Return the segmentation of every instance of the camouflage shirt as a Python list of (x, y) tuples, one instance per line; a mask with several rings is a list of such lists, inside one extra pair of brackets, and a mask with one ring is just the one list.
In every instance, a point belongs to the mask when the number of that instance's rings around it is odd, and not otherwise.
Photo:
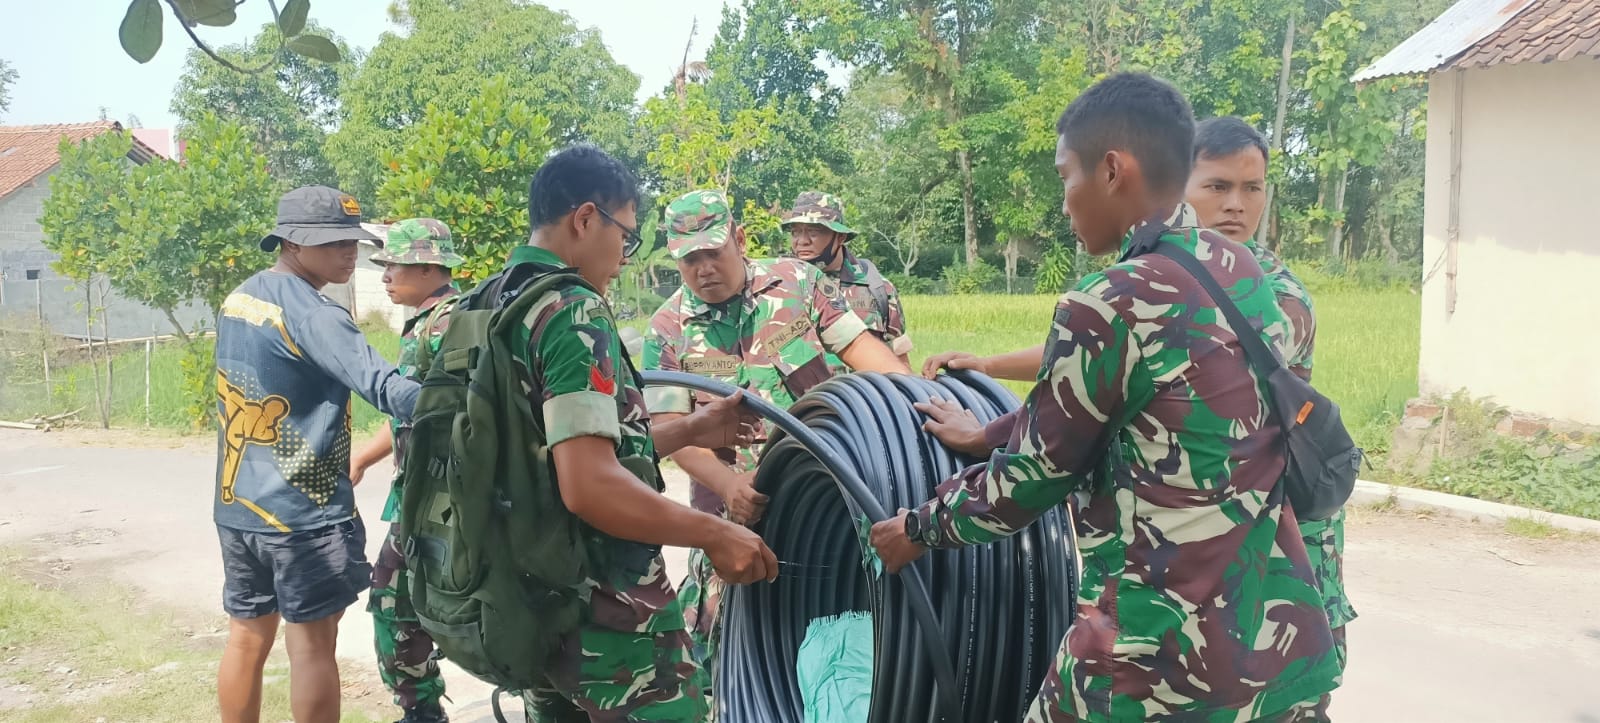
[[(745, 291), (727, 302), (715, 305), (701, 301), (685, 285), (672, 295), (654, 315), (644, 341), (643, 369), (684, 371), (732, 383), (785, 409), (812, 387), (832, 376), (823, 353), (838, 353), (868, 329), (859, 316), (850, 311), (839, 285), (808, 263), (792, 259), (747, 261)], [(645, 393), (652, 413), (691, 413), (695, 404), (711, 401), (709, 396), (674, 388), (651, 388)], [(739, 451), (717, 450), (719, 458), (742, 469), (754, 469), (758, 445)], [(720, 511), (721, 502), (706, 486), (695, 484), (692, 493), (694, 508), (713, 513)]]
[[(1264, 383), (1251, 371), (1235, 335), (1202, 287), (1172, 260), (1153, 254), (1125, 258), (1139, 225), (1124, 241), (1125, 260), (1087, 278), (1059, 300), (1039, 377), (1005, 449), (939, 486), (937, 497), (916, 509), (922, 542), (935, 548), (984, 543), (1015, 532), (1070, 495), (1083, 567), (1077, 616), (1026, 720), (1132, 720), (1177, 717), (1187, 720), (1246, 721), (1285, 710), (1332, 690), (1337, 673), (1332, 637), (1292, 510), (1272, 493), (1285, 467), (1280, 429), (1269, 416)], [(1198, 255), (1247, 318), (1260, 320), (1265, 338), (1284, 323), (1257, 265), (1245, 248), (1197, 225), (1192, 209), (1183, 204), (1165, 220), (1161, 239)]]
[(1245, 244), (1258, 262), (1285, 318), (1284, 333), (1274, 339), (1283, 355), (1286, 365), (1300, 377), (1310, 379), (1315, 335), (1315, 318), (1310, 295), (1305, 286), (1272, 251), (1252, 240)]
[[(614, 440), (617, 457), (654, 458), (655, 452), (640, 382), (626, 357), (609, 309), (601, 297), (586, 288), (574, 286), (550, 292), (533, 304), (511, 343), (523, 383), (533, 408), (541, 411), (550, 448), (576, 437), (596, 436)], [(657, 554), (648, 571), (630, 584), (616, 585), (606, 581), (590, 580), (591, 618), (596, 625), (624, 632), (658, 632), (684, 629), (683, 613), (666, 573), (663, 557)], [(553, 273), (566, 265), (548, 250), (525, 245), (513, 249), (506, 267), (532, 263)], [(623, 388), (622, 401), (616, 394), (618, 384)]]
[[(442, 316), (429, 324), (428, 320), (439, 303), (458, 292), (453, 284), (446, 284), (433, 292), (417, 309), (415, 314), (405, 322), (400, 340), (397, 367), (399, 373), (409, 379), (417, 379), (417, 352), (419, 345), (417, 335), (424, 327), (429, 329), (429, 357), (438, 351), (443, 334), (448, 325), (448, 315)], [(401, 500), (400, 477), (400, 465), (404, 458), (404, 443), (411, 427), (411, 421), (391, 416), (390, 425), (395, 473), (381, 517), (384, 522), (398, 522)]]
[[(1311, 297), (1305, 286), (1272, 251), (1252, 241), (1246, 244), (1260, 264), (1287, 322), (1287, 329), (1276, 340), (1289, 369), (1309, 382), (1312, 375), (1316, 322)], [(1336, 628), (1347, 624), (1358, 616), (1344, 588), (1342, 557), (1344, 546), (1345, 512), (1341, 510), (1326, 520), (1300, 520), (1301, 533), (1324, 600), (1325, 608), (1332, 626)]]
[[(869, 274), (867, 262), (844, 250), (842, 267), (837, 271), (823, 271), (826, 275), (838, 282), (850, 309), (862, 318), (868, 330), (880, 339), (897, 355), (908, 355), (914, 347), (907, 331), (904, 312), (896, 287), (880, 274)], [(848, 373), (849, 369), (831, 352), (826, 359), (836, 374)], [(876, 276), (883, 293), (883, 304), (873, 291), (872, 276)]]

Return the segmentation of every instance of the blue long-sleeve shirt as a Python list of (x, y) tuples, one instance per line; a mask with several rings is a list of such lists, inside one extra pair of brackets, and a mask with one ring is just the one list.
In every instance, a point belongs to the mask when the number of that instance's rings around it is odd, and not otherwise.
[(420, 389), (370, 347), (347, 311), (297, 276), (268, 270), (255, 274), (226, 298), (220, 313), (216, 347), (219, 432), (214, 517), (216, 524), (235, 529), (265, 532), (286, 532), (314, 529), (348, 520), (358, 515), (348, 474), (350, 455), (350, 393), (354, 391), (387, 415), (410, 418)]

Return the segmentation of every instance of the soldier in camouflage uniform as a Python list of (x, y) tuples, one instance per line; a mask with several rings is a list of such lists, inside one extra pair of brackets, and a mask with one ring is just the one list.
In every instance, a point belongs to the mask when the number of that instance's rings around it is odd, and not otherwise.
[[(664, 497), (658, 475), (650, 488), (618, 460), (628, 457), (649, 459), (687, 444), (725, 444), (733, 440), (710, 410), (655, 425), (646, 411), (641, 381), (624, 349), (603, 293), (626, 257), (641, 244), (636, 229), (637, 188), (632, 176), (619, 162), (591, 146), (576, 146), (549, 159), (530, 184), (530, 220), (534, 229), (530, 244), (513, 249), (504, 273), (525, 279), (573, 267), (587, 283), (554, 289), (533, 304), (511, 342), (518, 375), (534, 409), (540, 410), (556, 478), (565, 507), (599, 532), (632, 542), (703, 549), (717, 570), (735, 584), (776, 579), (777, 560), (757, 535), (741, 526), (678, 504)], [(701, 670), (692, 658), (682, 608), (667, 577), (659, 551), (643, 575), (613, 572), (607, 579), (590, 581), (589, 610), (582, 625), (568, 635), (545, 686), (523, 692), (527, 720), (545, 723), (649, 721), (684, 723), (703, 721), (707, 715)], [(737, 399), (712, 405), (723, 414), (738, 407)]]
[[(683, 277), (684, 285), (655, 312), (644, 343), (643, 368), (694, 373), (737, 385), (781, 407), (787, 407), (812, 387), (833, 376), (824, 354), (834, 353), (852, 370), (909, 373), (909, 369), (881, 341), (869, 333), (861, 317), (851, 311), (839, 284), (811, 265), (795, 259), (748, 260), (744, 232), (732, 219), (729, 201), (719, 191), (694, 191), (670, 203), (666, 220), (668, 247)], [(672, 457), (691, 477), (693, 507), (749, 525), (759, 520), (766, 498), (752, 489), (756, 452), (726, 449), (682, 449)], [(702, 555), (691, 553), (689, 575), (682, 586), (682, 597), (695, 642), (696, 658), (712, 670), (721, 627), (718, 622), (721, 583)], [(711, 397), (677, 389), (647, 389), (650, 410), (657, 419), (670, 419), (709, 402)]]
[[(862, 317), (870, 332), (883, 341), (906, 363), (913, 345), (907, 331), (904, 312), (895, 285), (884, 278), (872, 261), (854, 256), (845, 244), (857, 233), (844, 222), (842, 201), (834, 195), (808, 190), (797, 197), (792, 208), (784, 214), (780, 226), (789, 232), (794, 255), (818, 267), (826, 275), (839, 283), (851, 309)], [(848, 371), (836, 355), (829, 353), (826, 359), (836, 374)]]
[[(1328, 621), (1295, 519), (1279, 484), (1286, 465), (1281, 429), (1267, 412), (1266, 386), (1245, 360), (1237, 333), (1281, 334), (1285, 321), (1249, 249), (1215, 232), (1197, 228), (1199, 218), (1181, 198), (1192, 159), (1193, 123), (1187, 103), (1172, 86), (1145, 75), (1119, 74), (1102, 81), (1072, 102), (1058, 122), (1057, 164), (1073, 229), (1091, 254), (1121, 253), (1117, 263), (1084, 279), (1058, 303), (1038, 380), (1004, 449), (940, 485), (933, 500), (874, 526), (871, 538), (887, 569), (896, 571), (929, 549), (984, 543), (1015, 532), (1070, 497), (1083, 566), (1076, 618), (1025, 720), (1034, 722), (1172, 719), (1215, 721), (1300, 721), (1337, 682), (1338, 666)], [(1150, 253), (1157, 244), (1170, 244), (1196, 256), (1244, 314), (1263, 329), (1232, 330), (1200, 283), (1170, 258)]]
[[(1186, 195), (1208, 226), (1245, 245), (1258, 261), (1285, 317), (1286, 327), (1275, 339), (1288, 369), (1309, 382), (1311, 378), (1316, 325), (1313, 303), (1308, 290), (1275, 253), (1253, 240), (1265, 210), (1265, 188), (1270, 149), (1259, 132), (1236, 117), (1211, 118), (1198, 124), (1194, 149), (1195, 166)], [(1326, 520), (1300, 520), (1301, 534), (1318, 581), (1335, 640), (1341, 674), (1347, 657), (1345, 625), (1357, 617), (1344, 589), (1342, 558), (1346, 512), (1342, 509)], [(1318, 706), (1317, 719), (1327, 720), (1330, 696), (1325, 696)]]
[[(401, 493), (398, 468), (410, 423), (393, 417), (383, 434), (352, 456), (350, 478), (358, 484), (367, 468), (392, 452), (397, 471), (380, 519), (391, 524), (374, 564), (368, 610), (374, 618), (374, 637), (381, 678), (393, 694), (394, 702), (406, 712), (400, 723), (434, 723), (448, 720), (440, 703), (444, 691), (432, 640), (419, 624), (410, 603), (406, 568), (398, 526)], [(457, 292), (450, 273), (464, 261), (455, 251), (447, 225), (430, 217), (399, 221), (387, 229), (385, 247), (369, 260), (385, 268), (384, 283), (391, 302), (417, 310), (403, 327), (398, 363), (399, 373), (415, 379), (418, 345), (427, 342), (431, 352), (436, 352), (449, 317), (433, 313), (440, 303)]]
[[(1273, 328), (1273, 340), (1291, 371), (1304, 379), (1311, 380), (1316, 324), (1312, 300), (1306, 287), (1271, 250), (1253, 240), (1265, 212), (1265, 188), (1269, 148), (1260, 133), (1236, 117), (1207, 119), (1196, 126), (1193, 167), (1185, 198), (1195, 208), (1202, 224), (1245, 246), (1260, 265), (1286, 322)], [(1333, 631), (1340, 671), (1345, 667), (1347, 652), (1345, 626), (1357, 616), (1344, 588), (1342, 559), (1346, 513), (1342, 509), (1327, 520), (1299, 520), (1300, 530)], [(1017, 416), (1003, 416), (980, 431), (973, 420), (951, 405), (932, 404), (925, 409), (936, 418), (929, 426), (949, 446), (977, 455), (1006, 445)], [(922, 371), (930, 377), (942, 366), (969, 368), (1002, 378), (1031, 382), (1042, 360), (1044, 347), (981, 359), (955, 351), (930, 356)], [(1315, 715), (1326, 720), (1331, 696), (1324, 696)]]

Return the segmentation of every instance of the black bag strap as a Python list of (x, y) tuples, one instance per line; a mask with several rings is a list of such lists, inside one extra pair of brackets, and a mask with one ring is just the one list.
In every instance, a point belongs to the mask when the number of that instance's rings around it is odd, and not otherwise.
[(1153, 252), (1171, 259), (1183, 267), (1199, 282), (1228, 321), (1240, 343), (1250, 364), (1264, 380), (1280, 369), (1286, 368), (1280, 358), (1269, 349), (1226, 292), (1197, 258), (1186, 250), (1169, 243), (1161, 243), (1152, 249)]

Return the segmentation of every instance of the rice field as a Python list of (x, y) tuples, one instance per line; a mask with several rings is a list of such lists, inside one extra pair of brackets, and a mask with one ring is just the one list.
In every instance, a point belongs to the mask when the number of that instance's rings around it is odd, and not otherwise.
[[(1319, 389), (1342, 405), (1347, 423), (1362, 445), (1374, 452), (1387, 447), (1392, 426), (1417, 390), (1416, 372), (1419, 343), (1419, 309), (1416, 296), (1405, 290), (1331, 291), (1315, 295), (1319, 325), (1314, 381)], [(1055, 296), (976, 295), (972, 296), (910, 296), (903, 299), (916, 346), (911, 358), (916, 369), (927, 355), (944, 350), (963, 350), (986, 355), (1040, 344), (1047, 335)], [(23, 384), (16, 378), (0, 382), (0, 418), (22, 418), (37, 413), (51, 413), (82, 406), (85, 421), (92, 419), (93, 391), (86, 364), (57, 370), (54, 399), (45, 401), (43, 383)], [(153, 356), (150, 423), (155, 427), (188, 429), (183, 413), (179, 347), (158, 347)], [(131, 347), (116, 357), (113, 423), (122, 426), (144, 426), (144, 349)], [(353, 426), (359, 430), (373, 430), (383, 416), (360, 399), (355, 400)], [(370, 331), (368, 340), (384, 355), (393, 360), (398, 348), (398, 337), (389, 331)], [(1020, 395), (1027, 391), (1026, 384), (1011, 384)]]
[[(1417, 369), (1420, 334), (1420, 309), (1417, 297), (1406, 289), (1333, 291), (1314, 295), (1318, 327), (1313, 382), (1317, 388), (1341, 406), (1346, 424), (1359, 443), (1372, 452), (1387, 448), (1393, 425), (1403, 412), (1405, 402), (1417, 395)], [(987, 355), (1041, 344), (1047, 336), (1056, 296), (977, 296), (911, 296), (903, 300), (915, 347), (911, 358), (916, 369), (927, 355), (947, 350), (960, 350)], [(1027, 391), (1027, 384), (1008, 383), (1020, 396)]]

